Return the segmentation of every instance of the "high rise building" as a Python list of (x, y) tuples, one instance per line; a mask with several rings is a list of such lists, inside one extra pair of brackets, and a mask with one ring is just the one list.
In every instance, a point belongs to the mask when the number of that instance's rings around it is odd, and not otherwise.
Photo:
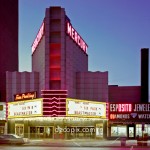
[(1, 0), (0, 3), (0, 101), (6, 101), (6, 71), (18, 71), (18, 0)]

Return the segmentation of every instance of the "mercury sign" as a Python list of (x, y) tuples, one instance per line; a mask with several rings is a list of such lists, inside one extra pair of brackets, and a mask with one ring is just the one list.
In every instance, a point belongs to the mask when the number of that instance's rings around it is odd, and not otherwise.
[(43, 109), (42, 108), (43, 104), (42, 103), (42, 99), (34, 99), (36, 100), (23, 101), (13, 102), (9, 102), (8, 105), (8, 118), (26, 117), (37, 116), (41, 116), (42, 114)]
[(75, 41), (76, 44), (86, 53), (87, 53), (87, 50), (88, 46), (84, 41), (82, 38), (72, 26), (68, 21), (67, 23), (67, 34), (71, 37), (73, 41)]
[(128, 104), (122, 103), (123, 104), (117, 103), (110, 103), (109, 106), (109, 119), (111, 120), (122, 119), (126, 120), (127, 119), (135, 120), (134, 119), (138, 120), (137, 119), (141, 120), (139, 119), (150, 119), (150, 103), (132, 103)]
[(106, 103), (99, 102), (89, 101), (82, 100), (72, 99), (67, 99), (66, 102), (66, 106), (67, 110), (66, 112), (67, 116), (78, 116), (91, 117), (95, 117), (106, 118)]
[(43, 22), (41, 27), (40, 28), (40, 29), (32, 45), (32, 55), (33, 53), (37, 47), (42, 38), (42, 37), (44, 33), (44, 22)]

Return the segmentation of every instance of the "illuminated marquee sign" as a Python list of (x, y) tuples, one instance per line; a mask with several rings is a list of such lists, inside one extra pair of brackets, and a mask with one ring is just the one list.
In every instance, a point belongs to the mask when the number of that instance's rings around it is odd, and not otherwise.
[(72, 99), (66, 99), (66, 109), (67, 107), (66, 115), (69, 116), (75, 116), (90, 117), (95, 117), (106, 118), (106, 103), (99, 102), (89, 101), (82, 100)]
[(15, 101), (22, 100), (33, 99), (37, 98), (35, 90), (34, 92), (29, 92), (25, 93), (17, 94), (14, 95), (14, 99)]
[(40, 116), (42, 115), (43, 107), (42, 99), (34, 99), (36, 100), (23, 101), (13, 102), (9, 102), (8, 105), (8, 118), (26, 117), (36, 116)]
[(43, 22), (37, 35), (32, 45), (32, 55), (33, 53), (37, 47), (42, 38), (42, 37), (44, 33), (44, 22)]
[(2, 102), (0, 102), (0, 120), (6, 120), (6, 103)]
[(150, 103), (132, 103), (128, 104), (122, 103), (123, 104), (115, 103), (110, 103), (109, 106), (109, 119), (112, 120), (125, 119), (123, 120), (130, 119), (132, 120), (137, 119), (150, 119)]
[(82, 38), (72, 26), (69, 21), (68, 23), (67, 21), (67, 34), (71, 37), (73, 41), (75, 41), (76, 44), (86, 53), (87, 53), (87, 50), (88, 46)]

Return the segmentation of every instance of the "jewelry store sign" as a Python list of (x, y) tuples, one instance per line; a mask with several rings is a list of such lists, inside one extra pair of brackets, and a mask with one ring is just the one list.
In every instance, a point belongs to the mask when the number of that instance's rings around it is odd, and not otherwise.
[(109, 103), (109, 120), (117, 120), (121, 119), (126, 120), (131, 120), (129, 119), (133, 120), (150, 119), (150, 103), (131, 103), (127, 104), (123, 103)]
[(100, 102), (89, 101), (85, 100), (71, 99), (67, 98), (69, 99), (66, 99), (66, 115), (69, 116), (75, 116), (90, 117), (95, 117), (106, 118), (106, 103)]
[(42, 99), (34, 99), (36, 100), (23, 101), (13, 102), (9, 102), (8, 105), (8, 118), (12, 118), (25, 117), (38, 116), (42, 116), (43, 106)]

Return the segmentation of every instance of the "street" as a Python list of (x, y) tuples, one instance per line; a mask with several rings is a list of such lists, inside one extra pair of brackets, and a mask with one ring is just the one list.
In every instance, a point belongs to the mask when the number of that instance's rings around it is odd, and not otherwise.
[(36, 149), (41, 150), (143, 150), (141, 149), (145, 150), (149, 150), (149, 148), (136, 148), (132, 147), (126, 148), (120, 148), (122, 147), (117, 148), (109, 147), (110, 148), (100, 147), (101, 148), (97, 147), (96, 148), (90, 147), (34, 147), (30, 146), (32, 147), (20, 146), (15, 147), (17, 146), (0, 146), (0, 150), (21, 150), (19, 149), (24, 150), (38, 150)]
[(147, 141), (147, 147), (139, 147), (136, 140), (127, 140), (124, 146), (122, 144), (121, 146), (121, 141), (117, 139), (115, 140), (91, 140), (85, 139), (63, 140), (54, 140), (50, 139), (52, 140), (30, 140), (30, 142), (21, 146), (13, 145), (0, 145), (0, 150), (37, 150), (37, 149), (40, 150), (143, 150), (149, 150), (150, 148), (150, 141)]

